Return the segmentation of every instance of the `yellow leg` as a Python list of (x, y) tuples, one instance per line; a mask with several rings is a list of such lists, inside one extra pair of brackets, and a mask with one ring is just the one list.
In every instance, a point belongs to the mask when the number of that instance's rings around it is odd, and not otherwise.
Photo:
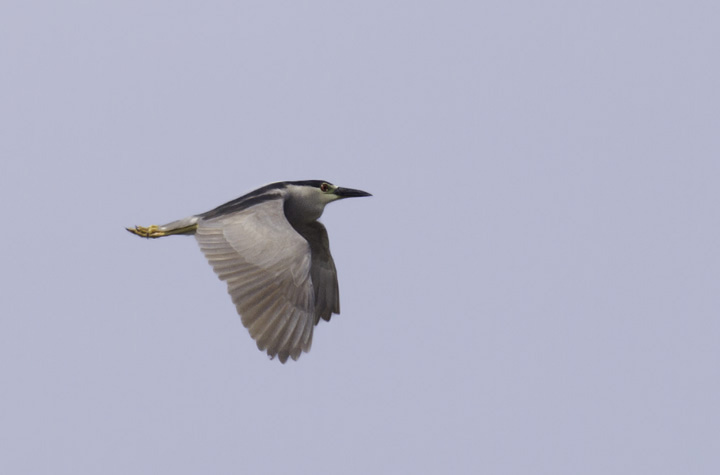
[(134, 228), (125, 228), (130, 232), (141, 237), (150, 238), (158, 238), (167, 235), (164, 231), (160, 231), (159, 227), (156, 225), (152, 225), (148, 227), (137, 226), (133, 229)]
[(197, 223), (182, 227), (178, 227), (173, 229), (160, 230), (160, 227), (156, 225), (152, 225), (148, 227), (137, 226), (134, 228), (125, 228), (130, 232), (141, 237), (150, 238), (157, 238), (177, 234), (193, 234), (197, 228)]

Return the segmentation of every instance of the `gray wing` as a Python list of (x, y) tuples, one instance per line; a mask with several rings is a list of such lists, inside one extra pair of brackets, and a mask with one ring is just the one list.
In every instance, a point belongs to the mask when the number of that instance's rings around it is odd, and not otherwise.
[(333, 313), (340, 314), (338, 282), (336, 268), (329, 247), (329, 241), (326, 229), (322, 223), (316, 221), (309, 224), (295, 228), (307, 241), (310, 245), (312, 257), (310, 273), (314, 290), (315, 302), (315, 325), (319, 322), (320, 318), (329, 321)]
[(278, 356), (283, 364), (289, 356), (296, 360), (302, 352), (310, 350), (315, 319), (315, 298), (311, 275), (311, 246), (290, 224), (284, 215), (283, 200), (278, 197), (225, 216), (200, 221), (195, 235), (202, 251), (221, 280), (226, 282), (230, 294), (243, 323), (259, 348), (271, 357)]

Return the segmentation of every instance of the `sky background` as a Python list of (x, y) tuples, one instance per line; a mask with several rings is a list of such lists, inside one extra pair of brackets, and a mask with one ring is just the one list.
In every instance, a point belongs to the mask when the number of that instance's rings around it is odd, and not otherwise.
[[(0, 8), (0, 209), (2, 216), (0, 351), (0, 472), (7, 474), (274, 474), (279, 473), (720, 474), (720, 62), (720, 4), (716, 1), (493, 1), (489, 2), (155, 1), (89, 2), (4, 2)], [(339, 274), (342, 314), (317, 327), (312, 352), (284, 366), (259, 352), (240, 322), (223, 283), (216, 278), (192, 237), (140, 240), (124, 231), (124, 226), (160, 224), (205, 211), (272, 181), (319, 179), (373, 193), (374, 197), (331, 204), (323, 215)]]

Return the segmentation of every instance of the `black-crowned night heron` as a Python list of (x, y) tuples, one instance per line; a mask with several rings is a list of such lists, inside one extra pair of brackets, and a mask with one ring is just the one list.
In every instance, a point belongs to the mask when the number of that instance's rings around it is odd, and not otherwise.
[(297, 360), (302, 352), (310, 351), (314, 326), (322, 319), (329, 321), (332, 315), (340, 313), (337, 275), (325, 227), (318, 220), (328, 203), (344, 198), (372, 196), (364, 191), (338, 187), (321, 180), (274, 182), (207, 212), (159, 226), (127, 228), (130, 232), (142, 237), (155, 238), (177, 234), (195, 236), (202, 251), (221, 280), (227, 282), (228, 290), (244, 325), (261, 350), (285, 363), (289, 357)]

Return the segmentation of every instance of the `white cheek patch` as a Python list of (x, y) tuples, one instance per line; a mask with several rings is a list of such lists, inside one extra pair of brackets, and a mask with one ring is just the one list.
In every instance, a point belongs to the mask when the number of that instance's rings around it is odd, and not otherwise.
[(322, 196), (325, 203), (329, 203), (336, 200), (341, 198), (340, 196), (336, 195), (333, 193), (329, 193)]

